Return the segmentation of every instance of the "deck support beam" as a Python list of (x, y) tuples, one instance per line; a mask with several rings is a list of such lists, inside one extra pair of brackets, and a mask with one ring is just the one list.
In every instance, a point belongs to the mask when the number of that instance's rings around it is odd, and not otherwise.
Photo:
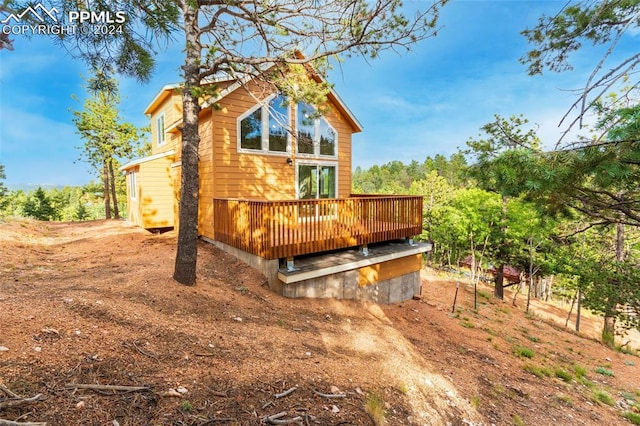
[(292, 272), (297, 270), (297, 268), (295, 268), (294, 262), (294, 258), (292, 257), (287, 257), (286, 260), (286, 268), (288, 272)]

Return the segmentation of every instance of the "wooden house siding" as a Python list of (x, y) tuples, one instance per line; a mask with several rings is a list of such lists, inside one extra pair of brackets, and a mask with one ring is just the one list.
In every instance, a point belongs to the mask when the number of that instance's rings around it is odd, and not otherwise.
[(177, 232), (179, 225), (179, 211), (181, 183), (181, 172), (182, 170), (180, 162), (174, 162), (171, 166), (171, 174), (172, 188), (171, 192), (173, 196), (174, 203), (173, 207), (174, 217), (174, 227)]
[(214, 179), (213, 168), (213, 156), (212, 115), (210, 109), (203, 113), (200, 118), (199, 135), (200, 135), (199, 154), (199, 234), (206, 236), (212, 236), (214, 232), (213, 227), (213, 200), (216, 183)]
[[(244, 89), (240, 88), (226, 96), (220, 103), (221, 109), (213, 112), (213, 138), (216, 142), (213, 154), (215, 161), (214, 171), (215, 193), (216, 198), (296, 199), (295, 165), (298, 161), (328, 163), (335, 163), (338, 167), (338, 178), (337, 197), (348, 197), (351, 192), (351, 134), (353, 130), (350, 125), (334, 107), (325, 117), (338, 133), (337, 157), (306, 155), (297, 155), (295, 151), (296, 144), (294, 135), (290, 138), (291, 152), (276, 153), (270, 152), (238, 152), (238, 118), (256, 105), (257, 100)], [(295, 106), (290, 119), (295, 122)], [(292, 166), (286, 162), (289, 158), (295, 162)], [(267, 92), (265, 97), (271, 94)]]
[[(172, 227), (174, 226), (174, 206), (175, 202), (172, 188), (174, 184), (172, 166), (174, 156), (167, 152), (167, 155), (159, 155), (136, 161), (122, 167), (127, 172), (128, 220), (146, 229)], [(135, 188), (131, 187), (131, 174), (135, 174)], [(135, 198), (132, 193), (135, 189)]]
[(360, 286), (364, 286), (377, 283), (377, 282), (387, 280), (404, 275), (411, 272), (419, 271), (422, 266), (422, 254), (416, 254), (414, 255), (387, 261), (364, 267), (358, 269), (359, 277), (358, 282)]
[(156, 159), (140, 165), (139, 179), (138, 183), (140, 190), (139, 204), (141, 221), (144, 228), (157, 228), (170, 227), (174, 226), (174, 212), (173, 208), (174, 200), (172, 194), (171, 187), (173, 183), (171, 176), (171, 163), (173, 160), (170, 156)]
[[(179, 152), (181, 137), (180, 132), (175, 129), (170, 132), (166, 131), (182, 119), (182, 103), (180, 91), (173, 89), (165, 89), (164, 97), (159, 102), (155, 110), (151, 113), (150, 120), (150, 124), (152, 147), (152, 155), (172, 150)], [(165, 141), (162, 145), (158, 145), (158, 130), (156, 124), (156, 120), (164, 113)]]
[[(139, 165), (127, 170), (127, 177), (126, 181), (127, 193), (128, 207), (127, 212), (128, 220), (137, 225), (142, 226), (141, 216), (140, 211), (140, 192), (141, 187), (137, 180), (139, 176)], [(131, 187), (130, 179), (130, 175), (136, 173), (136, 188)], [(133, 191), (135, 191), (135, 197), (131, 196)]]

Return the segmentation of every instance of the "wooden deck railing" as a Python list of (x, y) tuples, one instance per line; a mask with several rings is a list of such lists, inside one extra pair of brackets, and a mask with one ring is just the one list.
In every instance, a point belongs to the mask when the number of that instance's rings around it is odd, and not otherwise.
[(422, 196), (371, 196), (355, 195), (351, 198), (339, 199), (315, 199), (276, 201), (230, 199), (214, 199), (214, 239), (224, 243), (267, 259), (282, 258), (410, 237), (422, 232)]

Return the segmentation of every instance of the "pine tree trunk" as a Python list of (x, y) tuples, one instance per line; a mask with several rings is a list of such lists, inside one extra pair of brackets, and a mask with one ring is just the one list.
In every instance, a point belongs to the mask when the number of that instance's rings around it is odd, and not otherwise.
[[(506, 250), (506, 240), (505, 236), (507, 231), (507, 197), (503, 195), (501, 198), (502, 206), (502, 213), (500, 221), (500, 234), (502, 237), (500, 243), (500, 258), (503, 259), (508, 250)], [(504, 264), (502, 260), (496, 272), (494, 294), (494, 296), (500, 299), (504, 299)]]
[[(615, 343), (615, 334), (617, 305), (617, 300), (613, 299), (609, 299), (606, 307), (605, 308), (604, 323), (602, 333), (602, 342), (610, 347), (614, 347)], [(624, 262), (624, 224), (618, 223), (616, 227), (616, 241), (615, 245), (616, 261), (619, 262)]]
[(183, 12), (186, 43), (186, 56), (184, 68), (185, 85), (183, 89), (183, 118), (182, 141), (182, 169), (179, 214), (178, 244), (173, 278), (181, 284), (190, 285), (195, 284), (196, 276), (198, 229), (199, 177), (198, 162), (199, 132), (198, 134), (200, 108), (197, 97), (192, 90), (200, 86), (199, 70), (198, 66), (200, 59), (200, 46), (198, 38), (198, 18), (197, 11), (191, 2), (184, 2)]
[(495, 297), (500, 299), (504, 299), (504, 264), (502, 264), (497, 268), (496, 273), (495, 282), (494, 295)]
[(115, 220), (120, 218), (117, 198), (116, 191), (116, 180), (114, 172), (113, 163), (113, 159), (109, 157), (108, 161), (109, 171), (110, 182), (111, 198), (113, 202), (113, 210)]
[(103, 187), (104, 195), (105, 217), (107, 219), (111, 219), (111, 210), (110, 193), (109, 176), (108, 169), (106, 161), (103, 161)]

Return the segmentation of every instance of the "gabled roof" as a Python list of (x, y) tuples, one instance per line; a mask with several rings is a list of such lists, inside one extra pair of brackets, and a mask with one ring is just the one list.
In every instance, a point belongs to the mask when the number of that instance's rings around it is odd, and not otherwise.
[(143, 114), (151, 114), (159, 104), (171, 94), (171, 92), (179, 88), (181, 84), (171, 84), (163, 86), (159, 92), (145, 109)]
[[(363, 130), (363, 126), (353, 113), (347, 106), (335, 90), (330, 89), (327, 97), (346, 118), (355, 131), (359, 132)], [(217, 97), (211, 98), (205, 101), (202, 106), (202, 110), (208, 108), (228, 95), (253, 79), (253, 77), (248, 77), (240, 81), (235, 81), (220, 91)], [(164, 86), (147, 107), (143, 113), (150, 114), (174, 91), (179, 88), (181, 84), (176, 83)], [(207, 82), (211, 84), (234, 81), (232, 78), (225, 77), (211, 79)], [(313, 77), (318, 81), (323, 81), (316, 73)]]

